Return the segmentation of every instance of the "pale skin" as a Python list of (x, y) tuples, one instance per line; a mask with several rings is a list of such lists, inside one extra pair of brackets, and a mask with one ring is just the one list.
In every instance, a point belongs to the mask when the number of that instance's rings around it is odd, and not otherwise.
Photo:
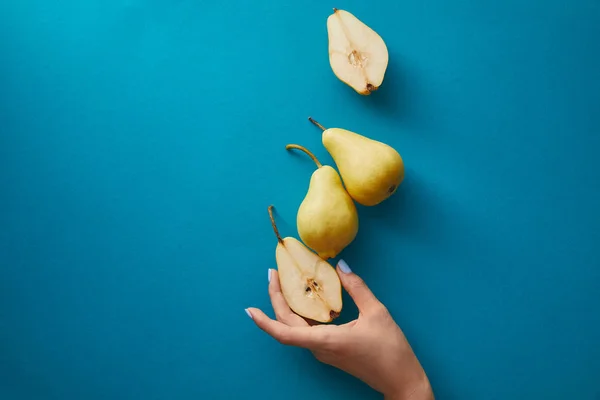
[(276, 320), (270, 318), (258, 308), (248, 308), (247, 312), (257, 326), (282, 344), (304, 348), (310, 350), (317, 360), (342, 370), (359, 379), (383, 395), (386, 400), (434, 400), (432, 389), (426, 374), (403, 333), (386, 308), (376, 297), (361, 278), (350, 270), (342, 260), (336, 269), (344, 288), (352, 298), (359, 310), (358, 318), (348, 323), (340, 325), (321, 325), (311, 324), (301, 317), (291, 311), (281, 291), (277, 271), (270, 270), (269, 293)]

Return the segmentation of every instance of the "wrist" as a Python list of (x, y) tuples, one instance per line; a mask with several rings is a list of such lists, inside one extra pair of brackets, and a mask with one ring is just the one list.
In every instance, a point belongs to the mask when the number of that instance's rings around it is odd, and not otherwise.
[(416, 386), (411, 390), (398, 391), (393, 393), (385, 394), (384, 396), (384, 400), (434, 400), (433, 392), (429, 382), (426, 380)]

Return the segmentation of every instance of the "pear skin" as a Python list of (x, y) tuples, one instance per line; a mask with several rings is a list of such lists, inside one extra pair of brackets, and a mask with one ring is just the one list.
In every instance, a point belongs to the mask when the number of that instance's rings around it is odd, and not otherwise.
[(309, 155), (317, 165), (317, 170), (312, 174), (307, 192), (297, 212), (297, 225), (299, 236), (308, 247), (317, 252), (321, 258), (326, 259), (335, 257), (354, 240), (358, 232), (358, 216), (355, 204), (346, 190), (340, 177), (336, 170), (330, 166), (323, 166), (312, 153), (302, 146), (292, 144), (287, 146), (286, 149), (298, 149)]
[(403, 160), (399, 153), (393, 148), (386, 144), (345, 129), (337, 128), (326, 128), (310, 117), (310, 121), (322, 129), (322, 143), (335, 161), (347, 191), (352, 198), (358, 203), (365, 206), (374, 206), (385, 200), (395, 193), (404, 178), (405, 172)]
[(278, 241), (276, 249), (276, 259), (281, 289), (284, 297), (291, 310), (302, 317), (318, 322), (327, 323), (332, 321), (339, 316), (343, 305), (341, 283), (335, 269), (329, 264), (295, 238), (291, 237), (282, 238), (279, 233), (273, 215), (273, 206), (269, 206), (268, 210), (272, 226)]

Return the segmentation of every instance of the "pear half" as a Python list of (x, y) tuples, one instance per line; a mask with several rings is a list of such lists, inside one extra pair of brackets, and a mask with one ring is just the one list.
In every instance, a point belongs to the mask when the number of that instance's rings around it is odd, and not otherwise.
[(403, 160), (398, 151), (386, 144), (345, 129), (337, 128), (326, 128), (313, 119), (309, 117), (310, 121), (322, 130), (322, 143), (334, 160), (347, 191), (354, 201), (364, 206), (373, 206), (382, 202), (395, 193), (404, 179), (405, 171)]
[(291, 237), (282, 238), (279, 233), (273, 215), (273, 206), (269, 206), (268, 210), (273, 229), (278, 241), (276, 249), (276, 259), (281, 289), (284, 297), (291, 310), (302, 317), (318, 322), (327, 323), (338, 317), (342, 309), (342, 289), (339, 277), (333, 267), (295, 238)]
[(387, 67), (389, 58), (387, 46), (380, 35), (349, 12), (334, 8), (334, 13), (328, 17), (327, 24), (329, 47), (329, 57), (330, 65), (335, 75), (342, 81), (351, 87), (357, 92), (363, 95), (368, 95), (379, 88), (383, 81)]

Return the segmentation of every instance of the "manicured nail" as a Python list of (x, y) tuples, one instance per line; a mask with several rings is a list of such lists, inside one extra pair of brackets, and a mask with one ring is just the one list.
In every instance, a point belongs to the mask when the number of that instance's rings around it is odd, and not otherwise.
[(250, 317), (252, 320), (253, 318), (249, 310), (247, 309), (245, 309), (245, 311), (249, 318)]
[(341, 258), (338, 262), (338, 266), (343, 273), (347, 274), (352, 272), (352, 271), (346, 262), (342, 259)]
[(272, 269), (268, 269), (268, 280), (270, 283), (272, 274)]

